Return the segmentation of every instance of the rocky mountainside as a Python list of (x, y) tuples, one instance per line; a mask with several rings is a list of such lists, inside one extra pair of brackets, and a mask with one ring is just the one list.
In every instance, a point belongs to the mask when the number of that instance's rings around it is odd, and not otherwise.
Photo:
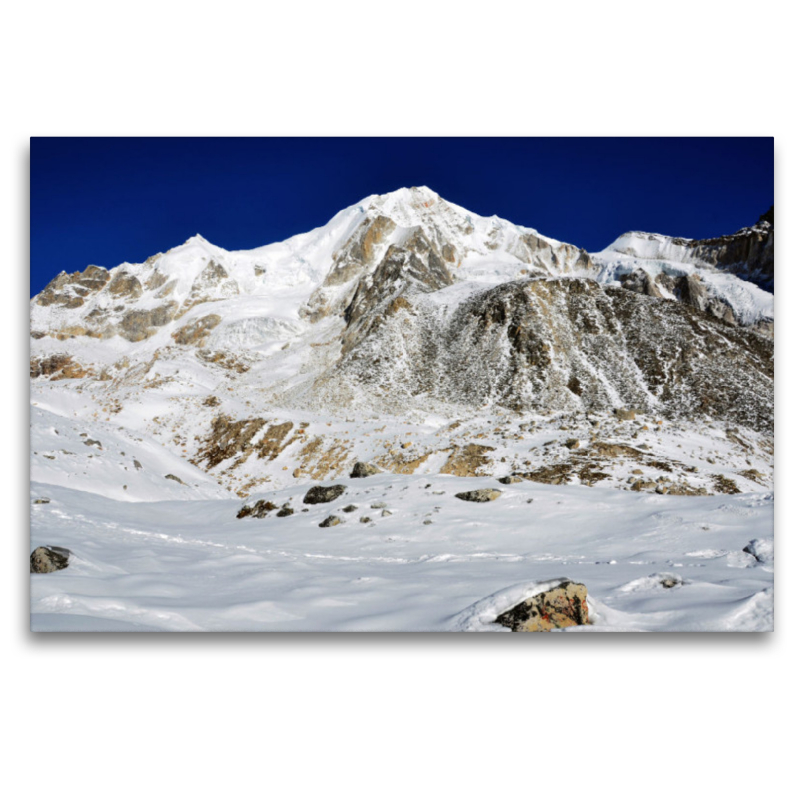
[(740, 230), (733, 234), (705, 240), (692, 240), (640, 232), (630, 232), (621, 236), (607, 248), (592, 257), (602, 269), (602, 280), (618, 279), (623, 287), (653, 297), (675, 299), (730, 323), (752, 328), (762, 334), (771, 336), (773, 331), (774, 257), (774, 210), (772, 206), (754, 225)]
[[(374, 461), (391, 472), (502, 475), (515, 471), (531, 480), (632, 483), (609, 460), (635, 461), (645, 478), (674, 473), (673, 486), (701, 490), (716, 491), (729, 480), (764, 486), (771, 466), (772, 418), (773, 219), (770, 212), (752, 227), (715, 240), (692, 241), (642, 233), (626, 234), (596, 255), (495, 217), (484, 218), (448, 202), (424, 187), (368, 198), (344, 210), (320, 229), (250, 251), (227, 252), (198, 236), (143, 263), (58, 275), (31, 303), (31, 380), (42, 458), (59, 458), (57, 417), (68, 417), (70, 426), (102, 428), (107, 437), (161, 447), (186, 465), (186, 487), (203, 491), (210, 474), (218, 486), (245, 495), (266, 483), (279, 487), (308, 476), (333, 477), (347, 472), (355, 460)], [(70, 452), (69, 475), (91, 477), (103, 454)], [(649, 436), (659, 432), (643, 450), (629, 439)], [(95, 429), (73, 432), (100, 441)]]

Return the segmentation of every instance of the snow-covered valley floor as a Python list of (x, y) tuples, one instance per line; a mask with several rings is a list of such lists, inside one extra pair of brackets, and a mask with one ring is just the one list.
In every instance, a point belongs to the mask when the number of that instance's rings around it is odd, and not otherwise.
[[(58, 545), (72, 550), (70, 566), (61, 572), (31, 576), (32, 630), (215, 631), (508, 631), (491, 620), (529, 595), (537, 583), (565, 577), (587, 584), (594, 624), (568, 631), (768, 631), (773, 627), (773, 494), (765, 492), (731, 496), (683, 497), (575, 486), (552, 486), (527, 482), (501, 487), (493, 479), (382, 474), (365, 479), (346, 479), (347, 491), (334, 502), (307, 506), (301, 502), (311, 483), (256, 496), (293, 507), (292, 516), (236, 519), (242, 501), (225, 499), (128, 503), (68, 488), (33, 482), (30, 500), (47, 497), (50, 503), (31, 505), (31, 546)], [(460, 501), (454, 493), (484, 486), (503, 489), (499, 500), (482, 504)], [(344, 520), (338, 527), (320, 528), (319, 523), (332, 513)], [(760, 561), (742, 549), (755, 539)], [(351, 503), (359, 508), (348, 513), (341, 510)]]

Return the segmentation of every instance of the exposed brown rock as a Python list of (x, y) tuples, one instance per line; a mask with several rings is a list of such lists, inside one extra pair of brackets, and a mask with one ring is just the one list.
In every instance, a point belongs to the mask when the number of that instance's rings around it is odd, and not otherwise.
[(486, 455), (496, 448), (473, 443), (464, 446), (455, 448), (440, 471), (441, 474), (448, 474), (463, 477), (477, 477), (486, 474), (487, 468), (491, 466), (491, 459)]
[(559, 586), (531, 597), (497, 617), (495, 622), (509, 628), (515, 632), (528, 632), (549, 631), (555, 628), (562, 628), (590, 624), (587, 601), (588, 593), (585, 585), (565, 580)]
[(237, 519), (248, 517), (253, 517), (259, 519), (264, 518), (269, 512), (278, 508), (279, 507), (270, 501), (262, 499), (256, 502), (252, 507), (248, 505), (244, 505), (237, 514)]
[(204, 344), (209, 332), (215, 328), (221, 321), (221, 317), (216, 314), (209, 314), (193, 321), (185, 325), (176, 331), (172, 333), (172, 338), (180, 345), (186, 345), (201, 346)]
[(107, 291), (114, 296), (119, 298), (134, 299), (140, 298), (143, 292), (141, 283), (136, 277), (123, 271), (117, 271), (107, 286)]
[(624, 456), (634, 459), (639, 459), (644, 455), (641, 450), (628, 445), (616, 443), (611, 443), (598, 441), (593, 444), (592, 448), (598, 456), (610, 458), (614, 458)]
[(284, 440), (293, 427), (292, 421), (270, 426), (259, 441), (255, 446), (255, 451), (258, 458), (263, 459), (273, 460), (289, 445)]
[(365, 478), (382, 472), (379, 468), (372, 464), (358, 461), (354, 466), (350, 474), (350, 478)]
[(199, 359), (207, 363), (218, 365), (226, 369), (239, 374), (243, 374), (249, 371), (250, 366), (230, 352), (218, 351), (211, 351), (199, 349), (196, 354)]
[(432, 453), (427, 452), (417, 457), (410, 457), (404, 456), (396, 451), (391, 451), (378, 459), (378, 464), (383, 468), (395, 474), (412, 474), (429, 458)]
[(714, 491), (719, 493), (728, 494), (734, 494), (741, 493), (741, 491), (733, 480), (720, 474), (715, 474), (711, 476), (714, 480)]
[(72, 357), (67, 354), (57, 354), (44, 358), (30, 358), (30, 378), (35, 378), (53, 375), (59, 372), (66, 366), (72, 362)]
[(529, 481), (554, 485), (560, 485), (569, 483), (573, 468), (572, 463), (560, 463), (541, 467), (529, 472), (521, 473), (521, 477)]
[(212, 422), (212, 428), (196, 458), (194, 463), (206, 462), (207, 468), (213, 468), (225, 460), (238, 456), (248, 457), (255, 447), (253, 441), (256, 435), (266, 423), (264, 419), (258, 418), (235, 421), (225, 415), (220, 415)]
[(68, 308), (78, 308), (84, 304), (83, 297), (101, 290), (110, 279), (108, 271), (100, 267), (90, 265), (82, 272), (76, 272), (71, 275), (63, 272), (54, 278), (36, 298), (36, 303), (41, 306), (59, 305)]
[(63, 569), (67, 567), (71, 553), (68, 549), (59, 547), (50, 547), (45, 546), (34, 549), (30, 556), (30, 573), (51, 573)]
[(173, 301), (153, 309), (145, 310), (131, 310), (124, 315), (120, 324), (120, 335), (129, 341), (136, 342), (147, 339), (156, 332), (156, 328), (164, 326), (174, 318), (177, 310), (177, 303)]
[(189, 295), (181, 307), (178, 317), (182, 316), (194, 306), (204, 302), (209, 302), (238, 295), (240, 290), (237, 282), (229, 276), (224, 267), (212, 259), (205, 266), (193, 283)]

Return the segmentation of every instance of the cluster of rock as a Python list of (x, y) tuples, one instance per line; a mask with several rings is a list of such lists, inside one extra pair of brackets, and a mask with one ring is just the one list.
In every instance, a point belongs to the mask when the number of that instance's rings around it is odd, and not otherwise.
[[(244, 504), (236, 514), (237, 520), (249, 517), (257, 519), (265, 518), (272, 511), (277, 510), (276, 517), (285, 517), (295, 514), (294, 510), (288, 502), (284, 503), (280, 508), (269, 500), (261, 499), (251, 505)], [(339, 484), (328, 486), (315, 486), (308, 490), (302, 502), (307, 505), (312, 505), (332, 502), (342, 495), (348, 488), (344, 485)], [(330, 516), (319, 527), (328, 527), (339, 524), (341, 521), (338, 517)], [(345, 508), (344, 511), (353, 511), (357, 507), (352, 505)]]

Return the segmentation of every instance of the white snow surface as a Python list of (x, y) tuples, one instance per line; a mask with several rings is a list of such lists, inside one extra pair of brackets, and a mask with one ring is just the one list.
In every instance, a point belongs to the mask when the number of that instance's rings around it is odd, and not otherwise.
[[(348, 490), (333, 503), (304, 506), (301, 500), (311, 483), (260, 496), (293, 506), (293, 516), (235, 519), (241, 501), (212, 499), (130, 503), (61, 486), (32, 483), (31, 498), (46, 496), (51, 503), (32, 505), (32, 545), (63, 545), (73, 552), (68, 569), (31, 578), (32, 630), (293, 631), (507, 631), (492, 620), (525, 598), (566, 577), (587, 585), (592, 625), (566, 630), (571, 633), (611, 631), (764, 631), (773, 629), (773, 567), (742, 551), (754, 535), (765, 542), (772, 540), (773, 494), (755, 493), (726, 497), (672, 497), (575, 486), (550, 486), (526, 483), (504, 487), (500, 499), (487, 504), (465, 503), (453, 496), (459, 491), (497, 483), (471, 478), (383, 475), (345, 482)], [(332, 513), (344, 520), (338, 527), (320, 528), (319, 522)], [(672, 589), (660, 584), (665, 575), (679, 579)], [(359, 507), (349, 514), (341, 510), (350, 503)], [(388, 515), (372, 505), (385, 502)]]

